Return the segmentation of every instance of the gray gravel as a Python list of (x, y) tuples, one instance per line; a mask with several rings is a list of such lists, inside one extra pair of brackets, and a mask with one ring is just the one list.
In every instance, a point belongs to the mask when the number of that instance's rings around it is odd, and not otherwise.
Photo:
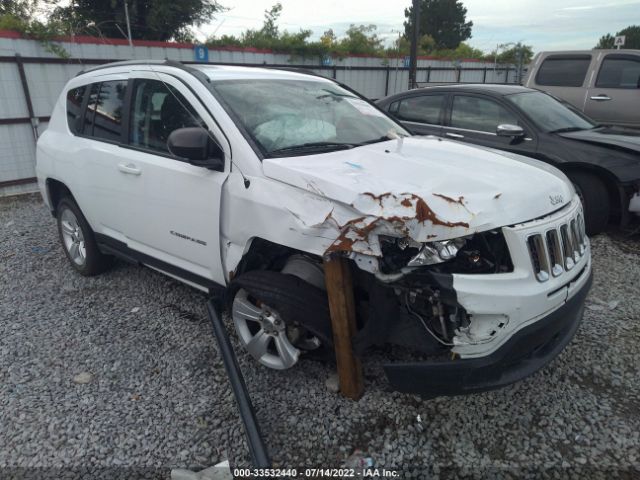
[[(59, 245), (54, 222), (36, 195), (0, 200), (0, 477), (36, 472), (61, 474), (71, 468), (75, 477), (95, 478), (99, 469), (110, 468), (108, 476), (167, 478), (169, 468), (201, 469), (229, 457), (234, 465), (248, 465), (247, 449), (233, 397), (206, 318), (204, 295), (149, 269), (118, 263), (109, 273), (89, 279), (78, 276), (68, 264)], [(373, 355), (365, 361), (366, 394), (357, 404), (339, 397), (326, 389), (332, 367), (307, 360), (288, 372), (274, 372), (259, 366), (242, 352), (238, 356), (276, 466), (339, 467), (357, 450), (379, 467), (402, 469), (402, 478), (522, 478), (640, 478), (640, 297), (640, 243), (599, 236), (592, 240), (596, 278), (583, 323), (573, 343), (552, 365), (521, 383), (498, 391), (471, 396), (428, 400), (388, 391), (377, 364), (382, 355)]]

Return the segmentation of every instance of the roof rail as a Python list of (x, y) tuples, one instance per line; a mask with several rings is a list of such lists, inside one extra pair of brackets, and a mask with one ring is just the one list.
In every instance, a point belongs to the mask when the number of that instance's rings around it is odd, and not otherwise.
[(131, 60), (111, 62), (99, 65), (79, 72), (76, 76), (80, 76), (84, 74), (107, 68), (122, 66), (147, 65), (158, 65), (175, 67), (192, 73), (196, 70), (183, 64), (183, 63), (173, 60), (166, 59), (162, 60), (152, 59), (147, 60)]

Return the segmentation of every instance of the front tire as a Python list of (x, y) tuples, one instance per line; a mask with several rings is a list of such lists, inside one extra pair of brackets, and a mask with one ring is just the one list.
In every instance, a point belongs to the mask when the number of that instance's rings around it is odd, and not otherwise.
[(572, 172), (567, 175), (573, 183), (583, 205), (584, 213), (585, 227), (587, 235), (591, 236), (600, 233), (605, 230), (609, 222), (610, 212), (610, 201), (607, 189), (604, 183), (595, 175), (585, 172)]
[(57, 204), (56, 215), (59, 237), (65, 253), (73, 268), (83, 276), (93, 276), (104, 272), (111, 264), (111, 258), (101, 253), (98, 247), (92, 230), (75, 201), (69, 197), (65, 197)]
[(283, 370), (293, 367), (302, 355), (323, 359), (326, 355), (326, 348), (332, 345), (332, 334), (327, 296), (325, 292), (292, 274), (261, 270), (254, 270), (244, 273), (234, 280), (230, 288), (232, 301), (230, 305), (231, 315), (239, 338), (245, 349), (260, 363), (270, 368)]

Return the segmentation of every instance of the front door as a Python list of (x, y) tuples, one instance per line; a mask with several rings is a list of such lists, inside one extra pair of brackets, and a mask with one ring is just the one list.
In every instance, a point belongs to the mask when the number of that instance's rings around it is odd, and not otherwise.
[(122, 150), (127, 153), (119, 158), (118, 167), (121, 177), (120, 191), (129, 212), (121, 217), (125, 223), (121, 228), (131, 249), (159, 260), (180, 270), (158, 266), (161, 270), (180, 276), (186, 271), (197, 276), (196, 280), (206, 279), (224, 285), (219, 239), (220, 209), (222, 188), (228, 174), (229, 166), (226, 159), (224, 173), (192, 165), (172, 156), (167, 149), (167, 137), (176, 129), (187, 127), (205, 127), (222, 146), (228, 160), (229, 145), (208, 112), (190, 90), (172, 76), (154, 72), (138, 72), (136, 78), (130, 81), (131, 96), (128, 123), (128, 148)]
[(593, 85), (589, 87), (585, 107), (585, 113), (599, 123), (635, 126), (640, 127), (640, 70), (640, 55), (613, 53), (605, 56)]

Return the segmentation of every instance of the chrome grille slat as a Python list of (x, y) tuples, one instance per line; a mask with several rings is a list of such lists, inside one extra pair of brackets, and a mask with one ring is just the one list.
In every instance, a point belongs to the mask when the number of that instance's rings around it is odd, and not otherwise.
[(551, 276), (557, 277), (570, 270), (577, 264), (586, 251), (587, 241), (582, 213), (578, 213), (573, 218), (547, 230), (544, 234), (537, 233), (527, 236), (527, 245), (536, 279), (541, 282), (547, 281)]

